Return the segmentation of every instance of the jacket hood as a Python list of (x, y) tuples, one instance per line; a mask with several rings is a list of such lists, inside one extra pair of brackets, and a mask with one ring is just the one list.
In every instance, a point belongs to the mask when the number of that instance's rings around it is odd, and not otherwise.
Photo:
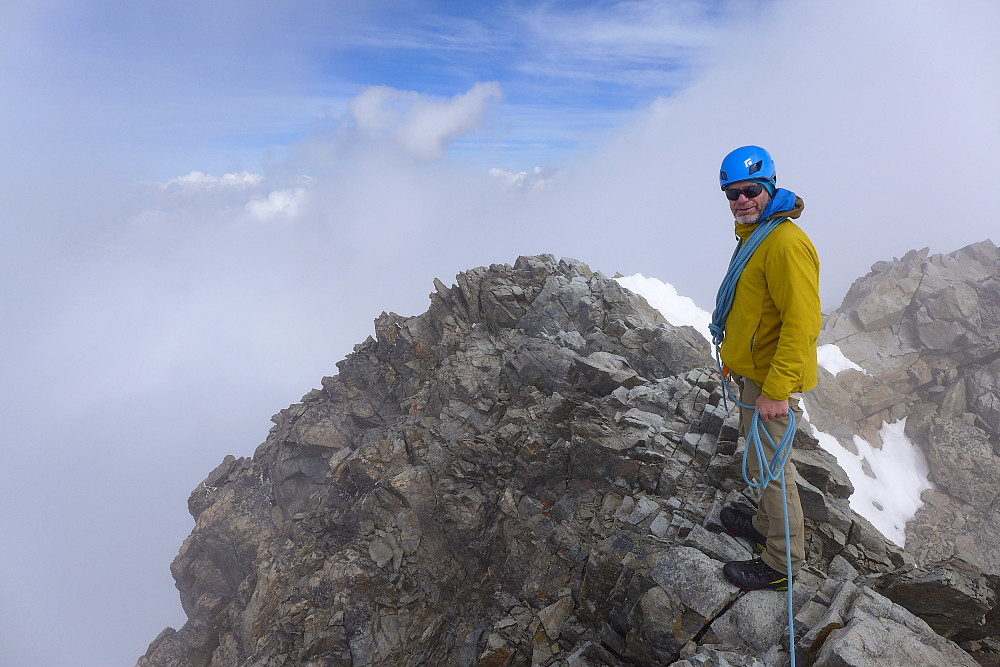
[(745, 240), (749, 237), (760, 222), (776, 217), (782, 217), (796, 219), (800, 216), (804, 206), (803, 200), (792, 192), (778, 187), (773, 198), (769, 201), (758, 222), (747, 224), (734, 221), (736, 235), (741, 239)]

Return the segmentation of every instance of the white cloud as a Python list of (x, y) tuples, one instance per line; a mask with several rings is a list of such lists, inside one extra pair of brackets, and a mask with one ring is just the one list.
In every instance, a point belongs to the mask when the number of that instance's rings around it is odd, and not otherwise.
[(292, 189), (276, 190), (263, 197), (253, 199), (246, 204), (245, 210), (249, 216), (258, 221), (266, 221), (278, 216), (288, 218), (298, 216), (306, 197), (306, 188), (301, 188)]
[(506, 183), (508, 187), (516, 188), (539, 189), (546, 187), (550, 184), (554, 176), (547, 174), (545, 170), (541, 167), (536, 167), (529, 171), (521, 171), (516, 173), (507, 171), (497, 168), (490, 169), (489, 174), (493, 177), (498, 179)]
[[(804, 197), (805, 211), (797, 222), (815, 243), (821, 262), (821, 294), (826, 310), (836, 306), (852, 282), (878, 260), (928, 245), (936, 252), (950, 251), (996, 233), (982, 212), (992, 209), (987, 196), (990, 155), (1000, 154), (1000, 126), (988, 117), (1000, 106), (1000, 79), (990, 73), (1000, 67), (1000, 51), (986, 26), (1000, 21), (1000, 4), (971, 3), (967, 12), (950, 11), (942, 4), (905, 5), (901, 3), (784, 3), (762, 8), (717, 44), (709, 71), (681, 93), (665, 97), (642, 112), (614, 138), (564, 171), (552, 204), (538, 220), (570, 219), (576, 227), (600, 231), (600, 248), (581, 256), (600, 255), (620, 272), (662, 276), (703, 307), (712, 304), (735, 243), (728, 203), (720, 196), (717, 175), (722, 156), (737, 146), (753, 143), (767, 147), (777, 160), (778, 184)], [(734, 76), (732, 63), (746, 61), (748, 44), (781, 44), (767, 51), (766, 66), (759, 76)], [(905, 196), (908, 186), (930, 177), (936, 185)]]
[(193, 171), (185, 175), (171, 179), (162, 184), (162, 188), (166, 190), (173, 188), (198, 191), (227, 188), (232, 189), (245, 189), (259, 186), (263, 180), (263, 176), (245, 171), (237, 173), (228, 173), (221, 176), (215, 176), (199, 171)]
[(477, 83), (467, 92), (448, 99), (435, 98), (410, 91), (402, 91), (386, 86), (369, 87), (350, 103), (350, 114), (360, 135), (374, 139), (389, 138), (415, 157), (422, 159), (440, 158), (451, 142), (478, 129), (489, 106), (504, 97), (498, 82)]
[(536, 33), (550, 35), (556, 47), (592, 53), (596, 49), (604, 53), (623, 53), (632, 54), (647, 60), (665, 49), (712, 46), (718, 37), (720, 28), (713, 11), (702, 2), (687, 0), (676, 0), (668, 4), (657, 0), (627, 0), (581, 7), (577, 6), (562, 8), (557, 5), (543, 5), (528, 15), (526, 21)]

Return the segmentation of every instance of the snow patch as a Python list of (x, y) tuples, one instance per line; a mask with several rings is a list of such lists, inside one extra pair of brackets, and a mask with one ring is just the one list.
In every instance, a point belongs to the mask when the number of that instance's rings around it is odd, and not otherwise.
[[(853, 436), (858, 450), (857, 456), (845, 448), (833, 436), (822, 432), (810, 424), (812, 433), (819, 441), (821, 447), (834, 456), (848, 475), (855, 489), (849, 500), (851, 508), (866, 519), (887, 538), (901, 547), (905, 544), (905, 525), (923, 504), (920, 498), (921, 492), (933, 487), (928, 479), (929, 467), (923, 453), (904, 433), (906, 418), (891, 424), (884, 422), (879, 432), (884, 445), (878, 449), (859, 436)], [(864, 465), (865, 461), (870, 472), (873, 477), (866, 473)]]
[(650, 305), (660, 311), (668, 322), (675, 326), (692, 326), (712, 344), (708, 326), (711, 321), (711, 314), (697, 306), (692, 299), (679, 295), (675, 287), (668, 283), (638, 273), (633, 275), (617, 278), (618, 283), (624, 287), (644, 297)]
[(846, 357), (836, 344), (825, 344), (817, 348), (817, 358), (818, 364), (834, 375), (848, 369), (854, 369), (866, 374), (871, 375), (867, 371), (857, 364)]

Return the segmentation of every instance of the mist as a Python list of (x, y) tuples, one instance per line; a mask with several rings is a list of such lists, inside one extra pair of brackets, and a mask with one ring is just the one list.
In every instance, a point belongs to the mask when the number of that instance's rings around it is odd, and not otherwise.
[[(293, 86), (312, 67), (293, 37), (299, 30), (307, 47), (322, 39), (321, 27), (271, 8), (239, 22), (218, 45), (207, 46), (232, 17), (185, 6), (203, 21), (189, 53), (175, 45), (151, 65), (135, 33), (71, 67), (69, 26), (83, 13), (61, 3), (4, 11), (6, 28), (0, 83), (11, 101), (0, 114), (6, 151), (0, 183), (4, 214), (0, 412), (4, 430), (0, 496), (4, 547), (0, 551), (0, 661), (5, 665), (132, 665), (161, 630), (185, 622), (168, 566), (192, 526), (185, 499), (226, 454), (249, 457), (267, 435), (270, 417), (337, 372), (336, 363), (373, 332), (372, 320), (384, 310), (412, 316), (426, 310), (435, 276), (450, 285), (458, 271), (538, 253), (580, 259), (606, 275), (639, 273), (666, 281), (709, 312), (733, 247), (732, 217), (716, 180), (721, 159), (731, 148), (750, 143), (767, 147), (776, 160), (778, 183), (805, 199), (801, 225), (819, 250), (823, 309), (829, 312), (871, 264), (925, 246), (942, 253), (990, 237), (993, 227), (986, 180), (1000, 147), (1000, 50), (995, 39), (1000, 7), (990, 2), (780, 3), (714, 3), (712, 30), (683, 32), (690, 70), (661, 79), (677, 86), (626, 109), (532, 108), (523, 84), (491, 76), (409, 87), (374, 76), (364, 86), (338, 79), (319, 90)], [(373, 9), (343, 8), (337, 25), (379, 20)], [(171, 18), (164, 42), (189, 37), (183, 16)], [(556, 60), (511, 65), (510, 71), (559, 70)], [(558, 19), (511, 5), (537, 25)], [(633, 72), (642, 54), (628, 53)]]

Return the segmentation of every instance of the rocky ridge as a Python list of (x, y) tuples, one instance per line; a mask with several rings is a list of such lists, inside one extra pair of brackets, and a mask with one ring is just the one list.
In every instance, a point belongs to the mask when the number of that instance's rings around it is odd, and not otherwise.
[[(195, 526), (171, 567), (188, 620), (180, 630), (165, 629), (136, 666), (525, 665), (784, 665), (788, 662), (786, 595), (764, 591), (742, 594), (721, 576), (722, 561), (750, 557), (749, 551), (721, 527), (718, 516), (724, 504), (750, 505), (756, 498), (739, 477), (742, 448), (734, 417), (722, 408), (722, 388), (705, 340), (689, 327), (672, 327), (642, 299), (579, 262), (545, 255), (463, 272), (451, 288), (436, 280), (428, 312), (409, 318), (385, 313), (376, 320), (376, 336), (355, 347), (335, 376), (274, 417), (274, 426), (252, 458), (227, 457), (188, 498)], [(798, 665), (977, 665), (969, 653), (947, 637), (957, 638), (982, 661), (990, 631), (983, 619), (996, 610), (990, 582), (972, 562), (945, 581), (885, 539), (847, 505), (852, 485), (835, 461), (804, 431), (797, 433), (795, 457), (807, 526), (807, 563), (793, 588)], [(915, 604), (934, 596), (937, 607)]]
[[(873, 266), (870, 273), (853, 284), (842, 305), (826, 319), (819, 343), (836, 343), (848, 357), (868, 372), (849, 370), (833, 376), (823, 370), (809, 416), (818, 427), (835, 435), (850, 448), (853, 432), (878, 445), (880, 424), (906, 418), (905, 433), (925, 451), (935, 489), (923, 492), (924, 505), (907, 525), (907, 550), (915, 556), (917, 568), (884, 578), (880, 590), (927, 619), (936, 630), (972, 649), (983, 664), (1000, 665), (1000, 614), (996, 605), (1000, 586), (1000, 372), (1000, 251), (989, 239), (943, 255), (930, 255), (926, 248)], [(934, 596), (926, 595), (926, 585), (936, 581), (943, 586)]]

